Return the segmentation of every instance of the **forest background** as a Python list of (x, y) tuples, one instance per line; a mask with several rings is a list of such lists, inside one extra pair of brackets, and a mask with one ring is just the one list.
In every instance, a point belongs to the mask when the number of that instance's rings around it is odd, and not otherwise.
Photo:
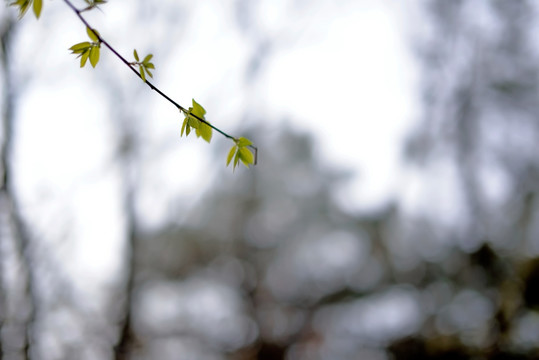
[(182, 115), (148, 88), (104, 48), (97, 68), (83, 68), (66, 49), (87, 38), (85, 27), (62, 1), (45, 2), (39, 22), (29, 15), (18, 22), (16, 9), (0, 5), (2, 145), (0, 203), (0, 345), (3, 359), (533, 359), (539, 357), (539, 209), (536, 197), (539, 189), (538, 54), (537, 4), (530, 0), (427, 0), (419, 1), (329, 0), (133, 1), (114, 0), (87, 14), (87, 18), (116, 49), (128, 57), (134, 48), (154, 54), (154, 82), (182, 104), (190, 105), (192, 97), (204, 105), (211, 123), (252, 140), (259, 147), (259, 165), (234, 171), (224, 165), (229, 143), (217, 138), (210, 144), (180, 137)]

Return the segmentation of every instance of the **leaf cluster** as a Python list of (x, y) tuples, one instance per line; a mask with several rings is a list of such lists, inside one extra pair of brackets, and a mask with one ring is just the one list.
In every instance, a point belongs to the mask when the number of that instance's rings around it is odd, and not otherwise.
[(76, 44), (69, 48), (72, 52), (72, 54), (78, 54), (78, 59), (80, 56), (80, 68), (84, 67), (88, 59), (90, 60), (90, 64), (95, 68), (99, 60), (100, 56), (100, 46), (101, 42), (97, 30), (87, 27), (87, 33), (89, 37), (92, 42), (87, 41)]
[(251, 141), (243, 136), (238, 139), (234, 139), (235, 144), (229, 151), (226, 164), (229, 165), (233, 159), (233, 170), (239, 165), (240, 160), (248, 169), (250, 165), (255, 165), (255, 157), (251, 151), (248, 147), (253, 145)]
[[(209, 143), (211, 140), (213, 132), (212, 128), (209, 123), (205, 118), (206, 110), (199, 104), (193, 99), (192, 100), (193, 106), (189, 108), (187, 112), (183, 112), (185, 117), (181, 130), (181, 136), (183, 136), (184, 132), (187, 137), (190, 133), (191, 129), (195, 129), (196, 136), (202, 138)], [(199, 120), (202, 119), (203, 121)]]
[(145, 56), (143, 60), (141, 61), (136, 49), (134, 51), (134, 55), (135, 61), (130, 64), (133, 65), (138, 65), (139, 67), (139, 73), (143, 81), (146, 82), (146, 74), (153, 78), (153, 74), (151, 73), (149, 69), (155, 70), (154, 64), (149, 61), (153, 58), (153, 54), (149, 54)]
[(26, 13), (28, 9), (32, 6), (33, 11), (37, 19), (39, 18), (42, 10), (43, 5), (43, 1), (41, 0), (16, 0), (9, 4), (9, 5), (18, 7), (19, 11), (19, 19), (23, 17)]

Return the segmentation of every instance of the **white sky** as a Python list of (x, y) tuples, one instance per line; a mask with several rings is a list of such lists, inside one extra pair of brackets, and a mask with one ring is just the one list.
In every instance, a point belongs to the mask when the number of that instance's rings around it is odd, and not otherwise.
[(294, 120), (294, 125), (304, 129), (313, 129), (321, 146), (320, 153), (325, 161), (356, 170), (357, 174), (347, 188), (342, 188), (341, 201), (350, 210), (365, 210), (382, 205), (398, 192), (400, 167), (399, 158), (402, 142), (413, 118), (415, 95), (414, 81), (415, 69), (410, 57), (408, 40), (398, 18), (397, 7), (382, 1), (349, 2), (345, 9), (338, 9), (340, 15), (329, 21), (326, 30), (316, 42), (300, 45), (277, 56), (264, 76), (265, 97), (271, 105)]

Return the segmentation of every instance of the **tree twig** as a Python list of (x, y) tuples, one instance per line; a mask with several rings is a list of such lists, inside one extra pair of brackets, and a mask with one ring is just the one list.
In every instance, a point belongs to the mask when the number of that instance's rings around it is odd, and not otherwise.
[[(79, 10), (68, 0), (63, 0), (76, 14), (83, 24), (96, 36), (100, 43), (101, 43), (106, 47), (128, 67), (154, 91), (167, 100), (183, 113), (188, 114), (188, 110), (179, 104), (167, 95), (152, 83), (146, 79), (143, 79), (140, 73), (134, 68), (132, 64), (128, 61), (120, 54), (104, 39), (101, 36), (87, 21), (82, 14), (86, 9)], [(210, 123), (206, 120), (192, 113), (189, 114), (190, 115), (218, 132), (225, 137), (234, 141), (238, 141), (239, 139), (223, 131)], [(255, 151), (254, 158), (254, 164), (257, 165), (257, 157), (258, 151), (257, 147), (253, 145), (248, 145)]]

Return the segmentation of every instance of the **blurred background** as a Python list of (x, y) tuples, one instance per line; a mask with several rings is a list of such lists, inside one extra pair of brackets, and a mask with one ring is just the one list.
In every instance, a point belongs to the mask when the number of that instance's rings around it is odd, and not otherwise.
[(230, 134), (251, 138), (259, 150), (259, 164), (251, 169), (225, 167), (230, 141), (215, 134), (211, 145), (194, 138), (179, 138), (183, 115), (145, 85), (103, 47), (97, 69), (83, 68), (67, 48), (88, 38), (84, 27), (63, 1), (46, 1), (39, 22), (30, 14), (18, 22), (14, 7), (0, 6), (0, 64), (2, 125), (0, 155), (0, 348), (3, 359), (195, 359), (199, 360), (492, 359), (539, 359), (539, 96), (538, 4), (532, 0), (265, 0), (141, 1), (114, 0), (85, 15), (115, 49), (130, 59), (134, 47), (142, 55), (154, 53), (154, 84), (186, 108), (194, 98), (207, 109), (207, 119)]

